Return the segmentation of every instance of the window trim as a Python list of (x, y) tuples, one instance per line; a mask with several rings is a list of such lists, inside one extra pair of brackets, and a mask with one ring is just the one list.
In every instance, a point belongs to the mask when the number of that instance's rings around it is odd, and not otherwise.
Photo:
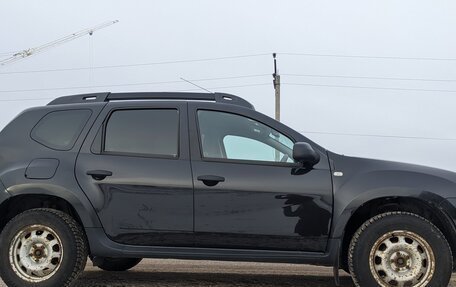
[(198, 111), (206, 111), (224, 113), (244, 117), (262, 124), (282, 134), (290, 139), (294, 144), (297, 142), (296, 139), (288, 134), (270, 126), (262, 121), (256, 119), (249, 116), (234, 112), (222, 110), (205, 108), (197, 108), (196, 111), (195, 116), (199, 146), (200, 157), (202, 161), (209, 162), (231, 163), (235, 164), (258, 165), (267, 166), (288, 167), (295, 168), (303, 166), (299, 163), (295, 162), (292, 163), (282, 162), (262, 161), (254, 160), (228, 159), (218, 158), (205, 157), (203, 153), (203, 149), (202, 145), (200, 124), (198, 116)]
[[(123, 107), (111, 109), (102, 124), (101, 138), (101, 142), (100, 155), (120, 156), (135, 157), (147, 158), (170, 159), (176, 160), (180, 159), (181, 141), (181, 112), (179, 107), (162, 108), (146, 107), (140, 107), (136, 108), (132, 107)], [(178, 120), (177, 139), (177, 153), (175, 156), (171, 155), (153, 154), (148, 153), (146, 154), (141, 153), (119, 152), (115, 152), (105, 151), (106, 132), (106, 128), (109, 121), (113, 113), (117, 111), (127, 111), (130, 110), (172, 110), (177, 111)]]
[[(84, 108), (78, 108), (76, 109), (70, 109), (54, 110), (50, 111), (42, 116), (36, 123), (30, 131), (29, 133), (29, 137), (34, 141), (39, 144), (49, 149), (56, 151), (68, 151), (72, 150), (75, 146), (85, 128), (86, 128), (87, 124), (90, 120), (94, 112), (90, 109)], [(81, 129), (80, 129), (78, 133), (76, 133), (72, 145), (67, 148), (55, 148), (43, 143), (36, 139), (33, 135), (34, 131), (44, 118), (53, 113), (62, 112), (70, 112), (73, 111), (86, 111), (90, 112), (86, 120), (83, 124)]]

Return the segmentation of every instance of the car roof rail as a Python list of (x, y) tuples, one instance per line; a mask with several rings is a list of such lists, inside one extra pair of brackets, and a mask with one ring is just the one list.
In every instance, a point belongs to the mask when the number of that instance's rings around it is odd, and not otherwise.
[(82, 94), (66, 96), (59, 97), (51, 101), (48, 105), (52, 105), (71, 104), (84, 103), (99, 102), (103, 102), (107, 101), (107, 97), (111, 94), (108, 92), (104, 92), (106, 93), (100, 93)]
[(212, 101), (219, 103), (231, 104), (245, 107), (250, 109), (254, 109), (254, 106), (250, 103), (242, 98), (234, 95), (223, 93), (197, 93), (175, 92), (142, 92), (120, 93), (112, 93), (107, 92), (103, 93), (96, 93), (65, 96), (57, 98), (47, 105), (73, 104), (80, 103), (106, 102), (111, 101), (134, 100), (183, 100)]

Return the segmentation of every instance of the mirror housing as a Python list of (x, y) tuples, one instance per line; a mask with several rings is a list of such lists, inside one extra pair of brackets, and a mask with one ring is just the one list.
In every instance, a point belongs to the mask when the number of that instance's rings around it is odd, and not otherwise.
[(294, 144), (293, 149), (293, 159), (307, 167), (312, 167), (320, 161), (320, 156), (318, 152), (313, 149), (311, 145), (305, 142), (298, 142)]

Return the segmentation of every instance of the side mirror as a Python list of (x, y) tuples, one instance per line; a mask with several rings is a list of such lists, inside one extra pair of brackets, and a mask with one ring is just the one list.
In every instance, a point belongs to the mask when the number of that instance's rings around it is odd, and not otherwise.
[(293, 149), (293, 156), (294, 160), (302, 164), (307, 167), (312, 167), (320, 161), (320, 157), (319, 153), (314, 150), (311, 145), (305, 142), (298, 142), (294, 144)]

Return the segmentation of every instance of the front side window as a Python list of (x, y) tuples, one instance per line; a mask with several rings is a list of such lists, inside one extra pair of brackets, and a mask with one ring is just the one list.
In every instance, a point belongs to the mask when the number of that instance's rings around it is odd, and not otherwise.
[(119, 110), (112, 113), (106, 125), (104, 145), (103, 151), (106, 153), (129, 154), (178, 157), (178, 149), (179, 117), (178, 110), (174, 109), (145, 109), (143, 110)]
[(242, 116), (224, 112), (200, 110), (198, 113), (198, 120), (202, 150), (202, 156), (206, 158), (218, 159), (235, 160), (293, 163), (292, 153), (293, 143), (291, 139), (277, 131), (261, 123), (249, 118)]

